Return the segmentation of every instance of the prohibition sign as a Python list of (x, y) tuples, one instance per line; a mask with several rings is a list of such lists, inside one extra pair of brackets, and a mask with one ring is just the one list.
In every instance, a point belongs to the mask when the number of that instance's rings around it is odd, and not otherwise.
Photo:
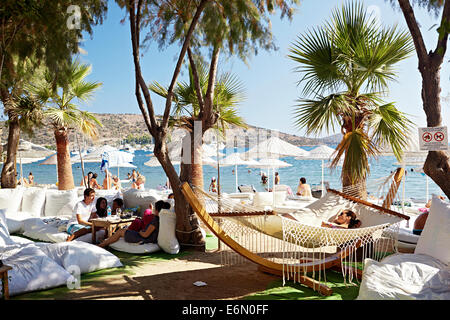
[(436, 132), (434, 135), (434, 139), (437, 141), (443, 141), (444, 139), (444, 134), (441, 132)]
[(422, 137), (423, 139), (423, 141), (428, 142), (430, 142), (433, 138), (433, 137), (429, 132), (425, 132)]

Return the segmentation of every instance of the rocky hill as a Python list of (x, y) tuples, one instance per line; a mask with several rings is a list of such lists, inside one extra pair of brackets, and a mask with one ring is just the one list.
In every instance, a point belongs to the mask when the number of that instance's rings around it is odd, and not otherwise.
[[(144, 144), (152, 140), (148, 132), (141, 114), (95, 114), (103, 125), (99, 130), (99, 138), (95, 141), (82, 141), (87, 145), (101, 145), (105, 144), (118, 145), (119, 141), (131, 143)], [(323, 143), (328, 144), (336, 144), (342, 136), (340, 134), (321, 139), (302, 137), (280, 132), (274, 132), (270, 133), (267, 129), (249, 125), (247, 130), (235, 127), (231, 127), (227, 132), (227, 136), (237, 137), (239, 146), (244, 146), (246, 136), (249, 137), (249, 141), (253, 144), (257, 139), (258, 133), (260, 142), (270, 135), (278, 134), (278, 137), (288, 142), (298, 146), (302, 146), (315, 145)], [(34, 129), (34, 136), (31, 137), (24, 133), (20, 137), (33, 143), (53, 148), (55, 144), (53, 131), (49, 125)], [(3, 129), (1, 135), (2, 143), (6, 142), (8, 135), (8, 131), (3, 120), (0, 125)], [(208, 143), (215, 139), (214, 134), (208, 132), (205, 137), (205, 142)], [(75, 135), (69, 137), (71, 142), (76, 143)], [(173, 136), (178, 138), (179, 134), (174, 133)]]

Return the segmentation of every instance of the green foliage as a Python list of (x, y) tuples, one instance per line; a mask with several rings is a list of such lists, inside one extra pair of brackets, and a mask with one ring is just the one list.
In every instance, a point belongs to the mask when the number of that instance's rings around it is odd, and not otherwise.
[(79, 110), (78, 106), (74, 104), (75, 99), (81, 102), (87, 102), (93, 98), (93, 93), (101, 87), (102, 83), (84, 81), (91, 71), (91, 66), (79, 63), (76, 59), (71, 64), (66, 73), (66, 82), (60, 86), (55, 84), (49, 71), (45, 70), (41, 81), (36, 80), (34, 83), (30, 83), (27, 87), (41, 103), (47, 106), (44, 112), (45, 117), (50, 120), (50, 122), (55, 129), (62, 127), (67, 128), (75, 128), (91, 138), (96, 138), (98, 133), (97, 126), (103, 126), (100, 122), (94, 115), (87, 111)]
[(153, 139), (149, 134), (138, 135), (134, 135), (130, 133), (123, 140), (122, 139), (123, 143), (134, 144), (144, 145), (152, 143)]
[(406, 144), (407, 132), (411, 125), (405, 114), (397, 110), (393, 103), (384, 103), (381, 98), (388, 89), (388, 82), (396, 79), (395, 65), (411, 55), (414, 49), (410, 36), (406, 31), (400, 31), (395, 27), (379, 26), (375, 20), (369, 17), (364, 7), (356, 1), (334, 10), (331, 19), (322, 26), (317, 27), (300, 36), (290, 49), (289, 58), (299, 63), (297, 70), (302, 76), (299, 82), (304, 84), (302, 94), (312, 98), (300, 98), (294, 112), (295, 124), (300, 128), (305, 128), (308, 134), (319, 134), (324, 130), (328, 132), (335, 129), (335, 125), (339, 124), (344, 137), (337, 149), (332, 165), (336, 166), (341, 157), (345, 157), (342, 174), (350, 177), (352, 181), (364, 180), (369, 171), (368, 158), (379, 154), (379, 147), (389, 144), (399, 160), (402, 156), (402, 150)]

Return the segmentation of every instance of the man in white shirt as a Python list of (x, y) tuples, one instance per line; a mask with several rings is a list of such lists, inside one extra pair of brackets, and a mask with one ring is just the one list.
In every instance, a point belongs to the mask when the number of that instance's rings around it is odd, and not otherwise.
[(72, 217), (69, 221), (67, 227), (67, 232), (70, 234), (66, 241), (71, 241), (92, 231), (92, 223), (89, 221), (94, 218), (97, 218), (96, 209), (94, 202), (95, 196), (95, 190), (90, 188), (86, 188), (84, 192), (84, 199), (76, 204), (73, 211)]

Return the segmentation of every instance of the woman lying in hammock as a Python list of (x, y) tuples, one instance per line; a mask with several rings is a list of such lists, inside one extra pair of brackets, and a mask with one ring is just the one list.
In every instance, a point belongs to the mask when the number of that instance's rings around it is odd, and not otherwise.
[(361, 222), (353, 211), (346, 209), (341, 211), (338, 215), (333, 221), (332, 223), (324, 222), (322, 222), (322, 227), (336, 228), (345, 229), (349, 229), (356, 228), (360, 227), (361, 223)]

